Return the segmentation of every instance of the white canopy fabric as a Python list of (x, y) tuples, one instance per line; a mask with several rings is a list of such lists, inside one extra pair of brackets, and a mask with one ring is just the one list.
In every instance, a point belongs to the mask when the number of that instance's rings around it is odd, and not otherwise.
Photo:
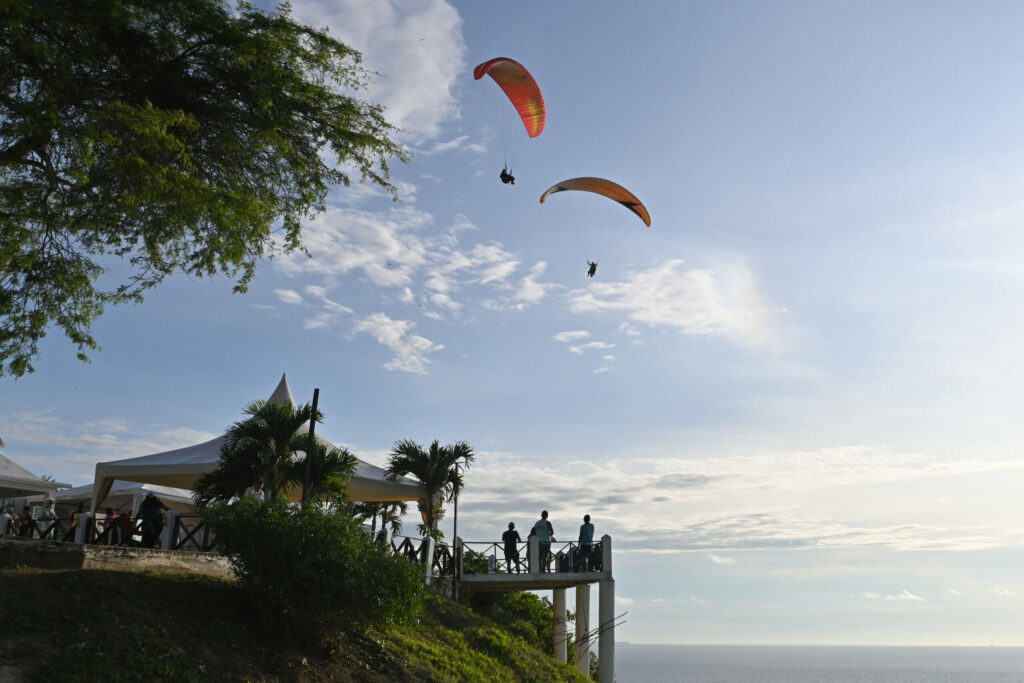
[[(129, 459), (97, 463), (96, 467), (92, 501), (93, 510), (108, 493), (113, 482), (118, 480), (154, 484), (190, 490), (200, 476), (214, 470), (219, 463), (220, 449), (227, 437), (221, 436), (209, 441), (179, 449)], [(425, 499), (426, 493), (416, 481), (401, 477), (394, 482), (385, 478), (383, 469), (360, 460), (348, 490), (348, 495), (351, 501), (375, 501), (386, 502)], [(295, 404), (284, 374), (268, 402), (295, 407)], [(316, 434), (317, 441), (331, 448), (335, 446)]]
[(58, 488), (68, 488), (70, 484), (45, 480), (38, 477), (2, 454), (0, 454), (0, 499), (13, 498), (37, 494), (53, 494)]
[[(97, 509), (111, 507), (118, 511), (130, 511), (132, 515), (136, 514), (139, 506), (148, 493), (152, 492), (170, 508), (182, 513), (192, 513), (196, 511), (193, 502), (191, 490), (148, 484), (116, 480), (112, 485), (106, 497), (97, 502)], [(82, 503), (89, 505), (95, 488), (91, 483), (60, 491), (52, 496), (58, 509), (58, 514)], [(41, 496), (35, 496), (25, 499), (28, 503), (42, 501)]]

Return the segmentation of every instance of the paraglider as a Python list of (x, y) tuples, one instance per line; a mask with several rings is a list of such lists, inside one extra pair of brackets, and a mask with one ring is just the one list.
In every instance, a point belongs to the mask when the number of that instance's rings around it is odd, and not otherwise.
[(597, 262), (592, 262), (588, 260), (587, 262), (589, 267), (587, 273), (587, 277), (593, 278), (596, 274)]
[(564, 191), (586, 191), (598, 194), (613, 200), (625, 207), (638, 216), (649, 228), (651, 224), (650, 216), (646, 208), (635, 195), (620, 185), (611, 181), (594, 177), (580, 177), (565, 180), (555, 184), (543, 193), (540, 198), (540, 203), (544, 203), (549, 195)]
[(546, 114), (543, 96), (537, 83), (527, 69), (514, 60), (504, 57), (491, 59), (474, 68), (474, 78), (478, 80), (488, 74), (501, 88), (512, 103), (521, 118), (529, 136), (536, 137), (540, 135), (545, 125)]
[[(544, 129), (546, 113), (543, 97), (539, 87), (532, 75), (521, 64), (509, 58), (499, 57), (484, 62), (474, 68), (474, 77), (477, 81), (487, 74), (495, 81), (511, 102), (531, 138), (539, 136)], [(515, 179), (506, 163), (499, 176), (503, 184), (515, 185)]]

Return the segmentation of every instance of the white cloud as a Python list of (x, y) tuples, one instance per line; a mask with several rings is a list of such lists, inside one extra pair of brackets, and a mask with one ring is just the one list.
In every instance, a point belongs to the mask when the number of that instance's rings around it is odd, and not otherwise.
[(365, 68), (379, 73), (363, 96), (368, 100), (384, 104), (386, 118), (401, 129), (413, 141), (429, 139), (438, 136), (446, 123), (458, 118), (458, 109), (454, 91), (457, 81), (464, 76), (466, 47), (462, 35), (462, 19), (452, 6), (442, 0), (378, 0), (370, 3), (358, 0), (297, 0), (292, 3), (294, 14), (300, 21), (317, 26), (328, 26), (332, 35), (361, 52)]
[(591, 336), (589, 332), (581, 330), (570, 331), (560, 332), (554, 335), (553, 340), (561, 342), (566, 342), (575, 341), (581, 339), (585, 339)]
[[(684, 334), (693, 336), (722, 335), (751, 346), (767, 346), (773, 343), (775, 335), (770, 325), (770, 313), (762, 300), (751, 272), (744, 266), (721, 267), (717, 270), (682, 270), (683, 260), (673, 259), (651, 269), (631, 274), (626, 280), (614, 283), (595, 283), (583, 291), (574, 292), (570, 297), (570, 307), (573, 312), (623, 311), (631, 320), (654, 327), (665, 326), (675, 328)], [(622, 330), (628, 334), (635, 331), (635, 327), (626, 327)]]
[(707, 556), (710, 561), (715, 564), (722, 565), (734, 565), (736, 562), (735, 558), (723, 556), (711, 553), (710, 552)]
[(580, 345), (569, 346), (569, 351), (575, 354), (582, 354), (586, 351), (595, 350), (600, 350), (614, 348), (615, 344), (597, 341), (593, 341)]
[(864, 592), (863, 596), (867, 598), (875, 600), (898, 601), (905, 601), (924, 602), (923, 598), (916, 595), (905, 589), (900, 592), (901, 593), (884, 595), (873, 592)]
[(301, 295), (293, 290), (283, 289), (275, 289), (275, 293), (280, 301), (289, 304), (300, 304), (304, 302)]
[(357, 333), (365, 333), (371, 335), (381, 344), (389, 348), (397, 355), (383, 366), (387, 369), (417, 374), (426, 374), (426, 367), (430, 362), (426, 355), (441, 350), (445, 347), (420, 336), (409, 334), (413, 324), (408, 321), (394, 320), (383, 313), (376, 313), (356, 323), (353, 330)]
[(615, 603), (620, 606), (631, 606), (635, 604), (635, 600), (631, 598), (616, 596), (615, 599)]
[(1016, 595), (1016, 591), (1008, 588), (1002, 587), (990, 587), (988, 590), (991, 594), (1000, 596), (1009, 597)]

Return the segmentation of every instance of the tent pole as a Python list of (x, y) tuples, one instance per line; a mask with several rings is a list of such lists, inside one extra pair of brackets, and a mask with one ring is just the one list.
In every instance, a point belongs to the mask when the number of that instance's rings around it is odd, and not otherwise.
[(302, 502), (304, 506), (308, 499), (308, 490), (310, 486), (311, 472), (311, 463), (315, 449), (315, 438), (314, 434), (317, 412), (319, 392), (319, 388), (315, 388), (313, 397), (309, 433), (306, 451), (306, 463), (302, 492)]

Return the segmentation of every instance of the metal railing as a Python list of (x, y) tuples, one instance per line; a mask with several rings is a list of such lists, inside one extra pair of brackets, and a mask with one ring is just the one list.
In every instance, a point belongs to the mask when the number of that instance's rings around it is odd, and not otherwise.
[[(500, 542), (463, 542), (462, 574), (519, 574), (530, 573), (532, 564), (528, 542), (516, 543), (514, 552), (506, 553), (504, 543)], [(582, 547), (576, 542), (553, 542), (545, 554), (542, 545), (538, 543), (541, 563), (538, 573), (602, 572), (602, 547), (599, 541), (587, 546)]]

